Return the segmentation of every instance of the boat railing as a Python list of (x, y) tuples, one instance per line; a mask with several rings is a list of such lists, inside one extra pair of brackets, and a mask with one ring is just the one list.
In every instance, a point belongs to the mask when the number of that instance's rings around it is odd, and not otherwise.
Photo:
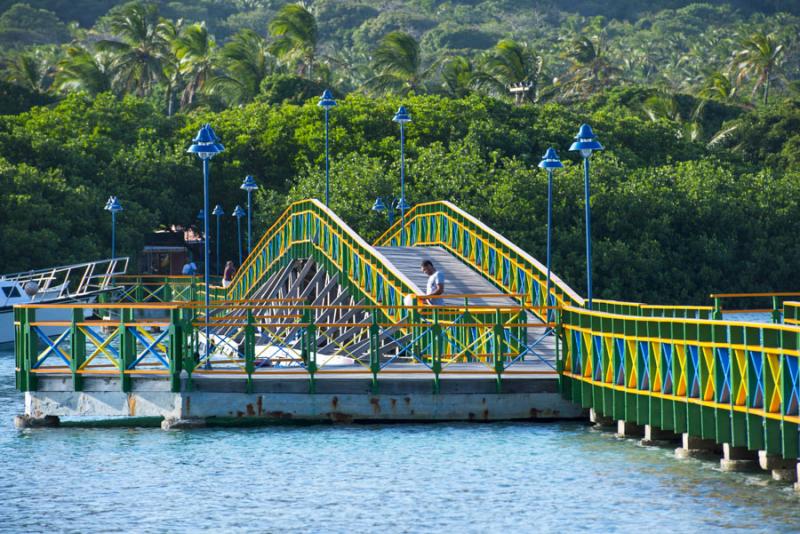
[(114, 285), (114, 278), (127, 272), (129, 257), (113, 258), (36, 270), (1, 275), (3, 280), (16, 282), (24, 286), (29, 283), (35, 284), (37, 290), (30, 300), (35, 301), (53, 300), (67, 298), (74, 298), (111, 289)]

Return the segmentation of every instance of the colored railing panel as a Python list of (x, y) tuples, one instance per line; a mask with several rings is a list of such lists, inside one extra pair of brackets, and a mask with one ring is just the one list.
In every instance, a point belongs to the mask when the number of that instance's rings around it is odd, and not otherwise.
[[(393, 269), (385, 259), (330, 210), (319, 202), (313, 199), (293, 203), (265, 234), (242, 265), (227, 291), (227, 300), (240, 300), (248, 298), (263, 280), (285, 261), (312, 256), (321, 261), (329, 272), (337, 272), (346, 279), (354, 289), (374, 304), (379, 305), (395, 306), (402, 303), (405, 296), (414, 293), (412, 283), (401, 273)], [(399, 319), (399, 315), (392, 315), (392, 319)]]
[[(570, 307), (563, 310), (561, 327), (566, 341), (558, 369), (562, 374), (562, 392), (574, 401), (610, 417), (674, 431), (781, 455), (787, 458), (798, 458), (798, 425), (800, 421), (800, 374), (798, 370), (800, 326), (723, 321), (618, 315)], [(600, 365), (604, 372), (593, 372)]]
[[(528, 309), (519, 305), (492, 309), (485, 306), (441, 306), (307, 305), (297, 298), (212, 303), (208, 317), (204, 317), (204, 302), (172, 304), (104, 304), (118, 319), (85, 319), (85, 313), (94, 305), (27, 305), (17, 309), (17, 373), (19, 390), (36, 390), (38, 375), (70, 374), (76, 391), (81, 391), (83, 378), (88, 375), (120, 376), (123, 391), (130, 391), (132, 375), (161, 375), (170, 380), (173, 391), (181, 391), (182, 372), (191, 387), (194, 375), (222, 374), (245, 379), (249, 391), (259, 374), (303, 373), (308, 377), (312, 393), (318, 373), (362, 373), (372, 377), (374, 391), (378, 391), (378, 373), (408, 373), (430, 377), (437, 393), (441, 374), (494, 374), (500, 391), (504, 373), (556, 374), (553, 356), (540, 352), (538, 341), (528, 336), (528, 328), (543, 328), (540, 323), (526, 324)], [(58, 306), (70, 312), (72, 321), (39, 321), (36, 312)], [(162, 316), (155, 318), (143, 317), (156, 312)], [(204, 338), (207, 325), (211, 334)]]
[[(449, 202), (433, 202), (415, 205), (406, 215), (406, 226), (402, 229), (400, 221), (394, 225), (376, 241), (376, 246), (400, 246), (401, 242), (408, 246), (440, 246), (451, 252), (494, 284), (507, 292), (524, 295), (524, 302), (533, 306), (584, 305), (584, 300), (556, 275), (551, 274), (551, 298), (545, 298), (546, 288), (546, 268), (534, 258), (480, 221)], [(536, 315), (546, 320), (546, 312), (537, 309)]]

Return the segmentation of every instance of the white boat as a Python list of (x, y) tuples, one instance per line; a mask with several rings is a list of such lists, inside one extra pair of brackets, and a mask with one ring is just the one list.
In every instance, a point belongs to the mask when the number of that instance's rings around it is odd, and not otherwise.
[[(0, 344), (14, 342), (14, 306), (24, 304), (58, 304), (74, 302), (83, 303), (94, 302), (98, 294), (114, 289), (114, 277), (126, 273), (129, 258), (124, 257), (23, 272), (0, 275)], [(63, 321), (72, 319), (72, 311), (67, 308), (45, 308), (36, 310), (36, 321)], [(58, 334), (64, 328), (56, 327), (42, 327), (43, 333), (48, 336)]]

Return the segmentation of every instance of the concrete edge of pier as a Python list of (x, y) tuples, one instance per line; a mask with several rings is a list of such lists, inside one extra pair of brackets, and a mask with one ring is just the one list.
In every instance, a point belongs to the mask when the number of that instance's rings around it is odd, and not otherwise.
[(187, 429), (205, 426), (245, 426), (258, 424), (476, 422), (515, 421), (542, 421), (586, 418), (586, 411), (563, 398), (559, 393), (557, 379), (552, 377), (504, 379), (500, 392), (493, 377), (445, 378), (441, 380), (439, 392), (434, 392), (430, 378), (380, 378), (378, 393), (373, 393), (370, 378), (324, 378), (316, 381), (314, 393), (309, 392), (309, 381), (296, 378), (275, 378), (254, 380), (249, 392), (241, 378), (195, 377), (190, 384), (184, 377), (180, 392), (170, 392), (168, 380), (139, 376), (132, 381), (130, 392), (122, 392), (119, 377), (111, 376), (85, 378), (82, 391), (74, 391), (70, 378), (61, 376), (40, 376), (37, 390), (25, 393), (25, 414), (17, 417), (16, 424), (23, 428), (58, 425), (61, 418), (70, 418), (69, 425), (84, 424), (94, 426), (108, 420), (119, 426), (126, 426), (126, 419), (134, 426), (151, 426), (159, 420), (164, 429)]

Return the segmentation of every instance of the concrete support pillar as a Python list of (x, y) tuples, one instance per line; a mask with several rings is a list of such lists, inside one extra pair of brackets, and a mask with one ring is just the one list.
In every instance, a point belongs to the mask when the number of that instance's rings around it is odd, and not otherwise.
[(800, 462), (798, 462), (796, 468), (796, 476), (799, 482), (795, 482), (794, 487), (795, 491), (800, 492)]
[(591, 407), (589, 414), (590, 421), (598, 428), (612, 428), (617, 425), (611, 417), (607, 417), (599, 414)]
[(762, 469), (771, 471), (772, 479), (778, 481), (793, 482), (797, 482), (798, 478), (798, 465), (797, 460), (789, 460), (777, 455), (768, 455), (767, 451), (758, 451), (758, 463)]
[(680, 436), (672, 431), (660, 429), (651, 425), (644, 425), (644, 437), (640, 442), (641, 445), (646, 446), (651, 446), (679, 440)]
[(691, 436), (687, 433), (682, 433), (682, 446), (674, 451), (677, 458), (706, 457), (721, 453), (721, 448), (719, 444), (709, 439), (703, 439)]
[(628, 438), (641, 437), (644, 435), (644, 430), (643, 426), (633, 423), (622, 420), (618, 420), (617, 423), (617, 433), (616, 433), (618, 437)]
[(723, 457), (720, 461), (720, 467), (722, 471), (750, 471), (756, 468), (758, 456), (756, 452), (748, 450), (746, 447), (734, 447), (727, 443), (723, 443)]
[(162, 430), (168, 431), (175, 430), (183, 430), (187, 429), (202, 428), (206, 426), (206, 420), (202, 418), (184, 418), (180, 419), (176, 418), (166, 418), (162, 421), (161, 426)]
[(50, 415), (39, 418), (27, 415), (19, 415), (14, 417), (14, 424), (17, 429), (34, 428), (47, 428), (58, 427), (60, 424), (60, 418), (56, 416)]

